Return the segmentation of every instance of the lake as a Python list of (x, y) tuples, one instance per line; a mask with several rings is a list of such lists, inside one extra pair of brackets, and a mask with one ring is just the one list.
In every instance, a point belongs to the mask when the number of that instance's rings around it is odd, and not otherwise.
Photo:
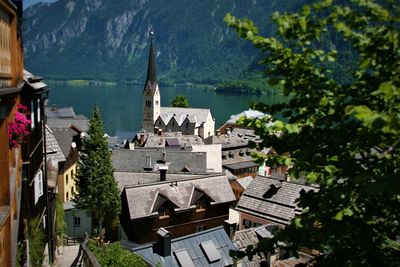
[[(60, 107), (73, 106), (76, 114), (83, 114), (90, 118), (92, 113), (93, 104), (97, 103), (100, 109), (106, 132), (111, 135), (115, 134), (116, 130), (127, 131), (135, 131), (140, 130), (141, 126), (142, 112), (142, 98), (143, 86), (136, 85), (98, 86), (73, 86), (54, 84), (48, 86), (50, 90), (48, 106), (55, 105)], [(169, 106), (173, 97), (179, 94), (185, 95), (188, 99), (191, 107), (198, 108), (209, 108), (216, 121), (216, 128), (229, 119), (231, 115), (236, 114), (248, 109), (251, 102), (260, 101), (272, 104), (284, 101), (284, 97), (279, 95), (277, 96), (237, 95), (217, 93), (198, 88), (170, 87), (160, 86), (161, 100), (161, 106)]]

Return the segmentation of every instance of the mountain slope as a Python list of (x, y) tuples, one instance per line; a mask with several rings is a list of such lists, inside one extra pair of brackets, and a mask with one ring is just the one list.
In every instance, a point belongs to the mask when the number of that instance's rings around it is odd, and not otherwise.
[(146, 72), (148, 52), (148, 33), (151, 26), (155, 30), (158, 75), (161, 80), (173, 82), (198, 82), (211, 83), (236, 77), (242, 73), (252, 63), (257, 52), (247, 43), (239, 39), (236, 35), (223, 21), (224, 16), (228, 11), (239, 17), (249, 17), (262, 26), (265, 33), (271, 33), (272, 26), (268, 18), (273, 11), (297, 9), (304, 1), (278, 0), (229, 1), (221, 0), (90, 0), (60, 0), (51, 4), (39, 4), (29, 7), (25, 12), (23, 30), (26, 68), (35, 73), (51, 78), (83, 78), (143, 80)]

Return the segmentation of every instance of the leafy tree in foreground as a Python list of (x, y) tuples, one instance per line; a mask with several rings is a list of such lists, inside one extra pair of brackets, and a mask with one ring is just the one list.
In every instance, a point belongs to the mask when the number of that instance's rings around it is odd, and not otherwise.
[(189, 102), (185, 95), (176, 95), (171, 102), (171, 106), (174, 107), (181, 107), (186, 108), (190, 107), (189, 104)]
[[(318, 265), (341, 266), (400, 266), (400, 246), (398, 241), (400, 234), (400, 157), (399, 153), (400, 139), (400, 44), (399, 4), (394, 1), (380, 1), (378, 5), (373, 1), (339, 1), (347, 4), (335, 5), (326, 0), (312, 6), (304, 6), (300, 13), (273, 14), (272, 18), (277, 26), (278, 36), (268, 38), (261, 36), (251, 20), (240, 20), (227, 13), (225, 21), (244, 38), (266, 53), (262, 63), (266, 65), (270, 84), (281, 84), (284, 95), (291, 96), (289, 103), (270, 106), (261, 103), (254, 106), (260, 110), (274, 114), (279, 111), (287, 120), (275, 120), (274, 126), (268, 128), (265, 120), (242, 120), (242, 123), (255, 127), (257, 134), (261, 135), (265, 146), (273, 146), (279, 155), (269, 160), (269, 164), (291, 166), (290, 173), (292, 177), (306, 177), (309, 183), (319, 184), (319, 191), (302, 194), (298, 202), (303, 211), (286, 229), (279, 231), (274, 239), (264, 240), (255, 248), (251, 248), (246, 252), (250, 256), (278, 245), (278, 240), (288, 240), (294, 250), (300, 246), (316, 249), (323, 253), (317, 258)], [(353, 66), (352, 81), (347, 83), (339, 82), (327, 66), (337, 58), (339, 52), (321, 42), (328, 35), (332, 35), (350, 44), (359, 61)], [(235, 252), (236, 256), (244, 256), (244, 252)]]
[(97, 105), (95, 105), (87, 134), (83, 140), (78, 163), (78, 170), (77, 174), (78, 182), (78, 195), (76, 195), (75, 201), (78, 208), (89, 211), (91, 215), (95, 229), (106, 228), (107, 233), (116, 225), (121, 208), (119, 191), (115, 180), (113, 176), (113, 170), (111, 160), (111, 154), (108, 148), (106, 139), (104, 136), (104, 128)]

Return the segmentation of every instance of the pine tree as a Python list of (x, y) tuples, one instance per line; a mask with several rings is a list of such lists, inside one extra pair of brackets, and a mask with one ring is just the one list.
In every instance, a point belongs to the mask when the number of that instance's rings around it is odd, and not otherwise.
[(105, 227), (107, 234), (116, 225), (121, 209), (121, 205), (120, 196), (116, 181), (113, 176), (113, 170), (111, 160), (111, 154), (108, 148), (106, 139), (104, 136), (104, 128), (100, 116), (99, 108), (95, 105), (93, 110), (93, 114), (90, 120), (90, 126), (86, 136), (83, 140), (78, 162), (77, 181), (78, 193), (75, 198), (76, 207), (87, 211), (91, 214), (94, 228), (99, 230)]

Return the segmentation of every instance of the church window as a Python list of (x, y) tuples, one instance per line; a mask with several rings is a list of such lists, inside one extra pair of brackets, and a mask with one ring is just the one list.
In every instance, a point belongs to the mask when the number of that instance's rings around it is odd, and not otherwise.
[(146, 107), (151, 107), (151, 100), (146, 100)]
[(155, 101), (155, 103), (158, 107), (159, 104), (159, 101)]

